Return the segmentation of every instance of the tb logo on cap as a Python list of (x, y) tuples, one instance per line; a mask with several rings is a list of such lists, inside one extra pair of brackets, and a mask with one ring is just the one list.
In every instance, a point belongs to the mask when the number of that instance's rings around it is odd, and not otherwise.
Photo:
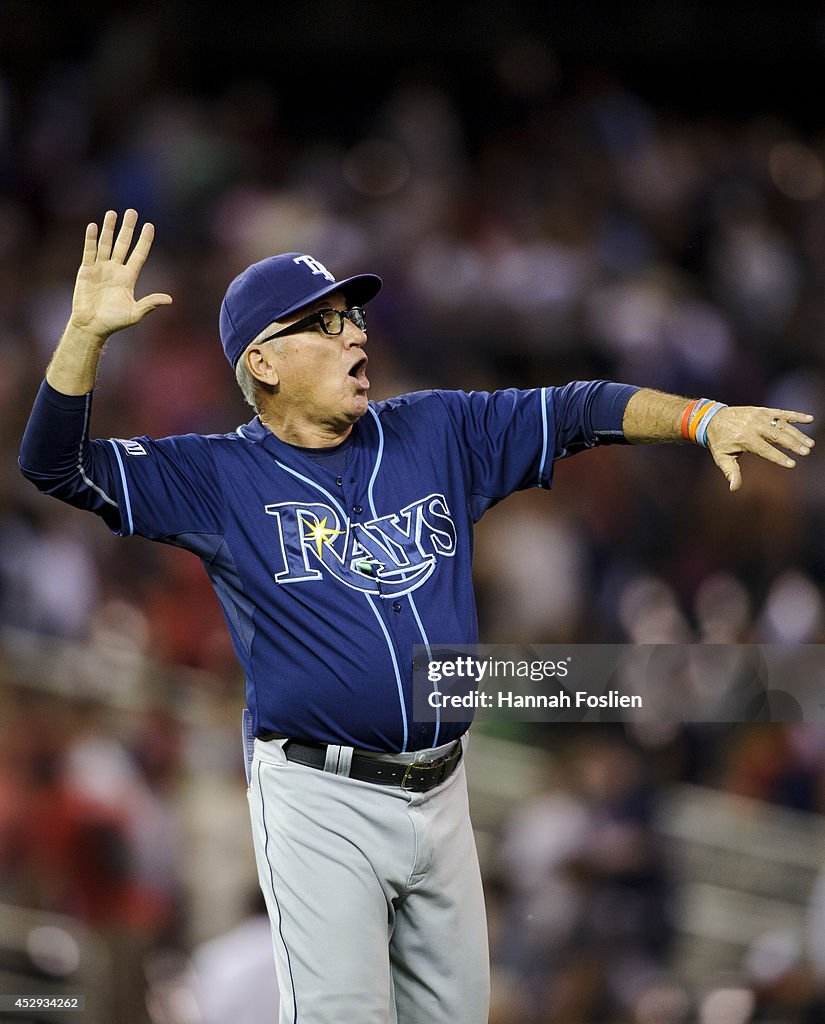
[(321, 275), (331, 282), (335, 281), (334, 276), (329, 272), (325, 266), (311, 256), (307, 255), (302, 255), (292, 260), (296, 264), (304, 264), (311, 270), (314, 275)]

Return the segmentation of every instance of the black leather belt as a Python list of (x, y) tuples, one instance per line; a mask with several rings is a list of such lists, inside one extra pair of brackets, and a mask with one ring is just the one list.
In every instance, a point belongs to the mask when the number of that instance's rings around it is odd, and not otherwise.
[[(353, 753), (349, 774), (350, 778), (380, 785), (397, 786), (412, 792), (425, 792), (444, 782), (453, 772), (460, 762), (462, 754), (462, 744), (457, 742), (453, 751), (434, 760), (408, 764), (377, 759)], [(326, 759), (327, 746), (323, 744), (312, 744), (290, 739), (282, 747), (288, 760), (307, 766), (323, 770)]]

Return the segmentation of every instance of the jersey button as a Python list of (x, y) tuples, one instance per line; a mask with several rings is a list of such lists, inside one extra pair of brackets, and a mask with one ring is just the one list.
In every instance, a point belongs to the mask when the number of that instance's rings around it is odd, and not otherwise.
[(394, 602), (392, 607), (395, 612), (400, 612), (402, 607), (400, 603), (400, 602), (395, 601), (397, 602)]
[(343, 477), (339, 475), (336, 479), (336, 483), (340, 488), (343, 484)]
[(363, 510), (362, 506), (358, 505), (354, 505), (352, 509), (352, 510), (354, 514), (359, 515), (363, 512)]

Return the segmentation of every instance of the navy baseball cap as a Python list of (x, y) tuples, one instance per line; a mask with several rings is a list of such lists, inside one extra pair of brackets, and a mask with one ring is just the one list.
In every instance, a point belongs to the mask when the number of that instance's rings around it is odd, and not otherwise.
[(382, 286), (382, 278), (371, 274), (358, 275), (337, 281), (324, 265), (309, 255), (295, 252), (269, 257), (250, 266), (234, 279), (227, 290), (220, 309), (220, 336), (226, 356), (233, 368), (249, 344), (271, 322), (281, 320), (329, 294), (342, 291), (349, 305), (364, 305), (376, 295)]

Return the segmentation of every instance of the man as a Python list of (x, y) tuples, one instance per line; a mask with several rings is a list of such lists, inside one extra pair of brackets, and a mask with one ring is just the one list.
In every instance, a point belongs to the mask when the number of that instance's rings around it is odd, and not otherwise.
[(119, 535), (138, 534), (189, 549), (201, 558), (218, 594), (247, 683), (248, 724), (254, 743), (249, 790), (257, 863), (272, 925), (281, 995), (281, 1022), (479, 1024), (487, 1020), (488, 976), (484, 906), (466, 799), (461, 742), (469, 723), (418, 723), (412, 716), (413, 646), (434, 643), (473, 644), (477, 631), (471, 584), (472, 525), (490, 506), (516, 489), (550, 486), (554, 460), (600, 443), (704, 442), (735, 491), (741, 483), (738, 455), (748, 451), (788, 468), (795, 463), (775, 445), (805, 456), (814, 442), (792, 425), (813, 417), (784, 410), (727, 407), (601, 381), (493, 394), (427, 391), (369, 404), (364, 305), (378, 292), (381, 279), (365, 274), (339, 281), (312, 256), (292, 252), (254, 264), (231, 283), (221, 308), (222, 346), (258, 416), (231, 435), (88, 441), (88, 422), (99, 357), (107, 338), (172, 299), (163, 293), (135, 300), (133, 288), (152, 244), (153, 228), (146, 224), (129, 256), (138, 215), (129, 209), (116, 236), (116, 213), (88, 228), (69, 322), (47, 371), (24, 438), (20, 462), (23, 473), (45, 492), (95, 512)]

